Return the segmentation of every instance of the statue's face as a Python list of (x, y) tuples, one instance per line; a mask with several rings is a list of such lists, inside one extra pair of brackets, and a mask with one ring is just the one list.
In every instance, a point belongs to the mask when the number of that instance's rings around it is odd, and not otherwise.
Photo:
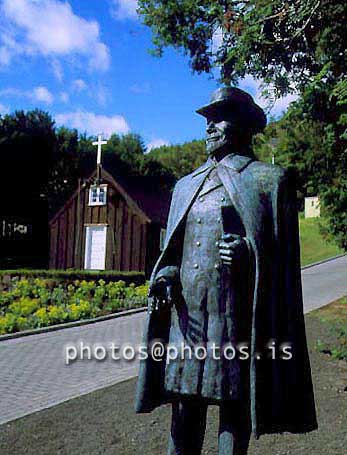
[(218, 115), (216, 114), (207, 118), (206, 139), (206, 147), (208, 155), (213, 155), (215, 154), (227, 145), (232, 143), (234, 138), (236, 134), (239, 130), (239, 126), (235, 120), (229, 116), (225, 115)]

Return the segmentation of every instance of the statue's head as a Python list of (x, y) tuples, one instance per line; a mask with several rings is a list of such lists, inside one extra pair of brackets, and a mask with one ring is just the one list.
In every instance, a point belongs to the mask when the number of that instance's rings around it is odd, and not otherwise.
[(223, 87), (218, 89), (213, 93), (209, 104), (197, 110), (197, 113), (204, 116), (207, 120), (206, 137), (206, 146), (208, 155), (216, 155), (222, 150), (234, 151), (235, 147), (240, 154), (249, 148), (253, 135), (263, 130), (266, 125), (266, 117), (263, 111), (253, 100), (249, 94), (237, 88), (227, 87)]

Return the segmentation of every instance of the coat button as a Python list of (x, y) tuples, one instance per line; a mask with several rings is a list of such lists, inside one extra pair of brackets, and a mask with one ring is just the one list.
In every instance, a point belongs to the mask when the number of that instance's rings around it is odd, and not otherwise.
[(194, 269), (198, 269), (199, 265), (196, 263), (193, 265)]
[(200, 241), (197, 241), (196, 244), (198, 247), (201, 245)]
[(216, 263), (214, 266), (214, 268), (218, 270), (219, 268), (219, 264)]
[(201, 224), (201, 218), (197, 218), (196, 222), (199, 224)]
[(222, 203), (223, 202), (225, 201), (225, 197), (223, 195), (221, 198)]
[(219, 247), (219, 241), (216, 241), (215, 243), (216, 247)]
[(221, 222), (221, 217), (218, 217), (217, 220), (217, 222)]
[(199, 201), (202, 202), (204, 201), (204, 197), (200, 196), (202, 197), (199, 197)]

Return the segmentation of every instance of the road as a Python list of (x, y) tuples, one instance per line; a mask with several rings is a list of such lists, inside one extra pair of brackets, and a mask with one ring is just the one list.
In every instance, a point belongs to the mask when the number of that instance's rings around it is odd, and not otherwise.
[(337, 259), (323, 263), (319, 265), (307, 268), (302, 271), (303, 294), (304, 300), (304, 309), (305, 313), (321, 307), (337, 299), (347, 295), (347, 254)]
[[(113, 360), (111, 356), (110, 343), (120, 346), (128, 345), (135, 346), (140, 344), (145, 313), (137, 313), (132, 315), (89, 325), (29, 336), (0, 342), (0, 424), (4, 423), (73, 398), (136, 376), (138, 367), (137, 362)], [(302, 270), (305, 313), (319, 307), (347, 294), (347, 255), (335, 260)], [(69, 365), (66, 364), (66, 348), (70, 349), (70, 354), (74, 354), (72, 347), (82, 347), (79, 343), (83, 343), (84, 355), (88, 356), (88, 348), (93, 356), (93, 347), (100, 345), (106, 348), (106, 360), (100, 361), (95, 358), (71, 361)], [(103, 350), (99, 348), (95, 353), (100, 357), (104, 356)], [(129, 350), (128, 355), (133, 355)]]

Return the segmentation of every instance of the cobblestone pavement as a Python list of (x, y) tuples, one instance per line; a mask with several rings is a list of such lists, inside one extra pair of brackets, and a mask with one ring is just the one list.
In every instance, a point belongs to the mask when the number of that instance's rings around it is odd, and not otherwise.
[(85, 347), (100, 344), (106, 347), (112, 342), (116, 345), (128, 344), (135, 346), (141, 342), (142, 330), (145, 313), (137, 313), (132, 315), (89, 325), (29, 336), (0, 342), (0, 424), (59, 403), (67, 400), (116, 383), (137, 375), (137, 362), (112, 360), (108, 348), (106, 360), (101, 361), (84, 359), (75, 361), (66, 366), (66, 346), (83, 342)]
[[(94, 346), (99, 343), (107, 348), (112, 341), (115, 345), (130, 344), (135, 347), (141, 340), (145, 313), (137, 313), (132, 315), (89, 325), (29, 336), (0, 342), (0, 424), (4, 423), (73, 398), (136, 376), (138, 366), (137, 362), (116, 361), (111, 358), (109, 349), (105, 361), (89, 360), (76, 360), (69, 365), (65, 363), (66, 346), (83, 342), (85, 346)], [(347, 256), (336, 260), (307, 269), (303, 271), (305, 311), (322, 306), (346, 294), (347, 290)]]

